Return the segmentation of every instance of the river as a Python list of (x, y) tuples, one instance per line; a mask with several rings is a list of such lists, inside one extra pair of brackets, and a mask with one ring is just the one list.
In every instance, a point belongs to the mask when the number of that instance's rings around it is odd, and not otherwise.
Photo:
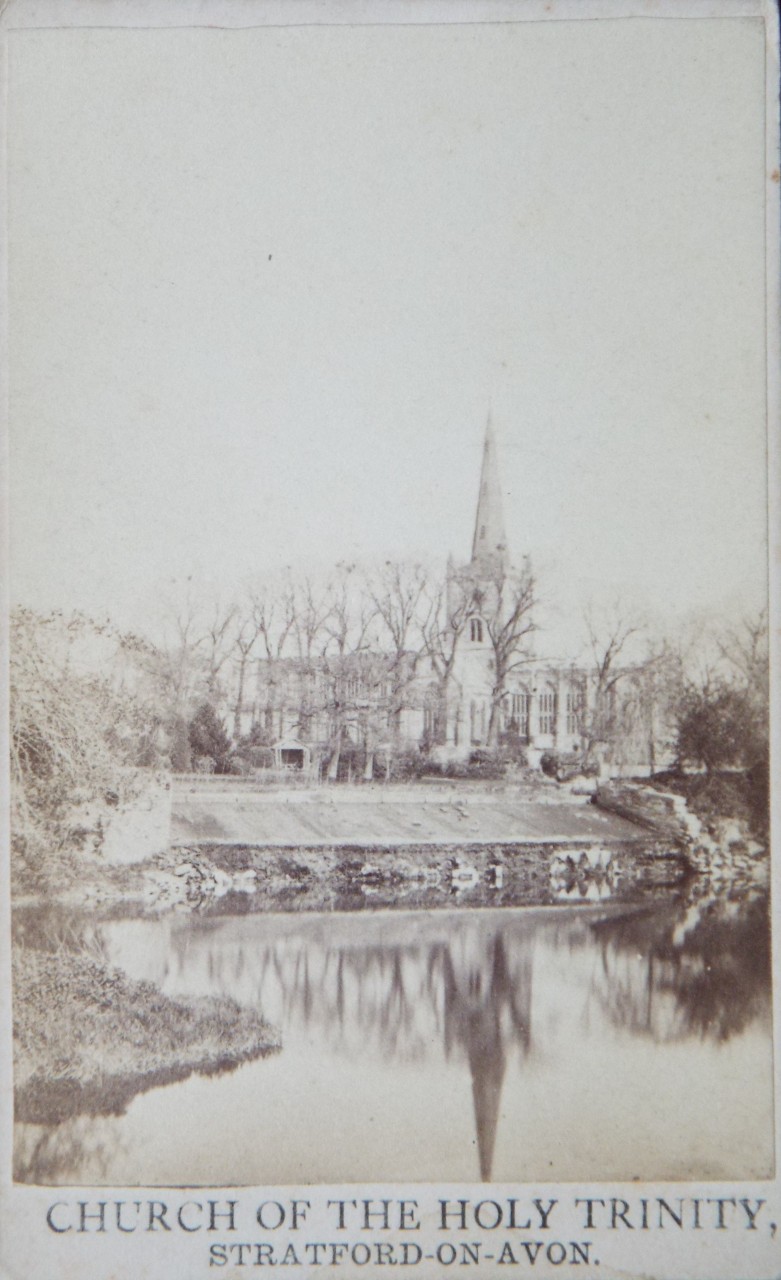
[[(86, 926), (109, 963), (171, 995), (227, 995), (258, 1010), (281, 1031), (282, 1051), (211, 1077), (194, 1076), (134, 1095), (121, 1114), (103, 1114), (99, 1096), (59, 1123), (37, 1123), (34, 1114), (16, 1126), (15, 1179), (62, 1184), (221, 1185), (369, 1181), (522, 1181), (761, 1178), (772, 1174), (772, 1051), (767, 897), (758, 891), (708, 896), (681, 890), (636, 902), (586, 901), (581, 905), (328, 913), (171, 913), (160, 918), (124, 917)], [(57, 926), (57, 912), (25, 917), (20, 910), (16, 926), (32, 946), (37, 932)]]

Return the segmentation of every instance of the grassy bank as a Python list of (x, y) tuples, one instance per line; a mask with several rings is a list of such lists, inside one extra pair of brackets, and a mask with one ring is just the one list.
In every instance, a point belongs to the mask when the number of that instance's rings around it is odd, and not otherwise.
[(62, 948), (55, 952), (14, 947), (14, 1074), (17, 1119), (49, 1124), (79, 1111), (119, 1113), (137, 1092), (195, 1073), (207, 1074), (228, 1070), (280, 1047), (278, 1037), (260, 1015), (229, 1000), (212, 998), (170, 999), (152, 984), (137, 982), (87, 956)]

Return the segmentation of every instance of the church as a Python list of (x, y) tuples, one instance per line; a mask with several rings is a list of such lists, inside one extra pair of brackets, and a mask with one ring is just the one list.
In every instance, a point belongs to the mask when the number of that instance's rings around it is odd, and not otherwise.
[[(608, 711), (612, 726), (621, 718), (624, 741), (618, 753), (639, 763), (647, 747), (644, 728), (626, 715), (627, 697), (619, 718), (607, 706), (596, 672), (568, 661), (539, 658), (534, 654), (535, 612), (534, 582), (528, 557), (514, 564), (506, 536), (497, 440), (489, 417), (484, 439), (471, 553), (468, 563), (448, 562), (436, 641), (429, 635), (405, 651), (390, 655), (381, 646), (307, 659), (291, 655), (257, 662), (253, 694), (237, 710), (236, 723), (266, 745), (276, 765), (339, 776), (339, 754), (365, 755), (365, 777), (372, 777), (373, 761), (410, 751), (420, 752), (438, 768), (467, 763), (478, 753), (501, 751), (534, 768), (548, 755), (559, 758), (594, 755)], [(623, 682), (631, 695), (632, 678)]]

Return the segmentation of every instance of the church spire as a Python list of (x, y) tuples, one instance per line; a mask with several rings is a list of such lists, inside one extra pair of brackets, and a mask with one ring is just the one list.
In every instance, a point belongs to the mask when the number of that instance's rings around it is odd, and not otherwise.
[(507, 561), (507, 547), (502, 508), (502, 498), (499, 477), (496, 441), (490, 413), (485, 434), (477, 511), (472, 552), (472, 564), (486, 570), (505, 569)]

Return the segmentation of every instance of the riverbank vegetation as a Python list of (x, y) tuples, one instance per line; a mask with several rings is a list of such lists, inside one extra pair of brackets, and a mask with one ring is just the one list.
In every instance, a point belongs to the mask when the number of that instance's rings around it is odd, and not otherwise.
[(717, 635), (715, 659), (694, 677), (681, 677), (674, 690), (673, 716), (675, 767), (658, 775), (653, 783), (684, 796), (690, 809), (707, 825), (724, 816), (739, 819), (759, 840), (766, 842), (769, 834), (770, 776), (769, 715), (770, 701), (767, 615), (763, 613), (735, 628), (724, 629)]
[(208, 1074), (229, 1069), (278, 1048), (279, 1038), (255, 1010), (241, 1007), (232, 1000), (207, 997), (171, 999), (150, 983), (133, 981), (86, 951), (60, 946), (53, 951), (15, 946), (13, 952), (14, 1009), (14, 1076), (17, 1118), (44, 1123), (84, 1109), (108, 1112), (122, 1110), (134, 1093), (194, 1073)]
[[(78, 857), (91, 841), (99, 845), (102, 815), (133, 797), (139, 770), (157, 763), (155, 744), (156, 718), (151, 691), (127, 687), (121, 669), (133, 667), (144, 643), (80, 616), (38, 615), (26, 609), (12, 614), (10, 630), (10, 732), (12, 867), (15, 888), (48, 890), (77, 873)], [(106, 664), (107, 650), (113, 655), (113, 665)]]

